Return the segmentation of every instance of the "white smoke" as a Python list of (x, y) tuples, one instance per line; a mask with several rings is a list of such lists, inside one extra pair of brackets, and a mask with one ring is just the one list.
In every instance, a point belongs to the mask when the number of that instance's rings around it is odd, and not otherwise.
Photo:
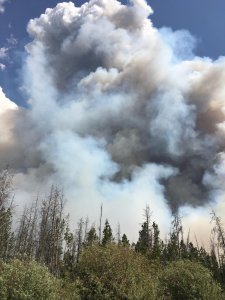
[(5, 10), (5, 5), (8, 0), (0, 0), (0, 13), (3, 13)]
[(14, 126), (14, 115), (17, 110), (17, 105), (8, 99), (3, 92), (1, 86), (0, 89), (0, 137), (1, 153), (5, 152), (6, 155), (7, 149), (7, 148), (11, 148), (11, 147), (13, 143), (13, 135), (12, 131)]
[[(100, 203), (103, 202), (105, 215), (115, 222), (120, 222), (123, 230), (130, 233), (137, 232), (137, 226), (141, 221), (143, 209), (148, 202), (154, 213), (154, 217), (164, 229), (168, 228), (170, 220), (170, 211), (181, 210), (188, 225), (196, 212), (209, 211), (213, 199), (219, 208), (223, 199), (225, 169), (224, 164), (224, 100), (225, 58), (220, 58), (216, 61), (194, 56), (195, 39), (186, 31), (173, 32), (169, 29), (156, 30), (148, 17), (153, 12), (144, 0), (133, 0), (127, 7), (115, 0), (93, 0), (77, 8), (72, 2), (58, 4), (54, 9), (48, 9), (40, 17), (29, 22), (28, 31), (33, 40), (27, 47), (27, 55), (24, 86), (30, 99), (30, 109), (18, 109), (13, 123), (4, 123), (4, 132), (10, 135), (11, 149), (7, 143), (7, 152), (0, 151), (0, 164), (7, 163), (16, 171), (15, 181), (19, 201), (27, 201), (34, 193), (47, 190), (52, 182), (64, 187), (68, 202), (67, 206), (74, 219), (87, 214), (93, 220), (98, 217)], [(0, 144), (0, 148), (6, 148), (4, 139)]]

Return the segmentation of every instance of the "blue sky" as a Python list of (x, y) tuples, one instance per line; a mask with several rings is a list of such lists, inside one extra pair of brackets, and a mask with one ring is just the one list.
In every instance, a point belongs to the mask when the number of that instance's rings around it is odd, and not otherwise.
[[(225, 0), (216, 1), (210, 0), (192, 0), (188, 1), (182, 0), (151, 0), (149, 3), (154, 11), (152, 18), (154, 25), (159, 28), (165, 26), (170, 27), (174, 30), (181, 29), (187, 29), (196, 37), (198, 41), (195, 53), (200, 56), (208, 56), (214, 59), (225, 54), (225, 20), (224, 16), (225, 8)], [(29, 40), (26, 30), (26, 25), (31, 18), (38, 17), (48, 7), (53, 7), (60, 1), (52, 0), (9, 0), (5, 6), (5, 12), (0, 15), (0, 48), (7, 48), (7, 57), (0, 59), (0, 64), (5, 65), (5, 69), (0, 71), (0, 86), (2, 86), (7, 96), (22, 106), (24, 102), (24, 96), (20, 89), (21, 84), (20, 71), (23, 64), (24, 50), (24, 46)], [(86, 1), (74, 1), (78, 7)]]

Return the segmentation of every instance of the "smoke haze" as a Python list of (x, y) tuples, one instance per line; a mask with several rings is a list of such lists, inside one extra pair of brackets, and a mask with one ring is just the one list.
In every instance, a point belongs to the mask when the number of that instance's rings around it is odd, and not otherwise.
[(199, 222), (207, 226), (211, 206), (224, 213), (225, 145), (225, 61), (224, 56), (215, 61), (208, 58), (194, 57), (195, 39), (185, 30), (173, 32), (169, 28), (155, 29), (149, 18), (153, 11), (144, 0), (134, 0), (126, 6), (115, 0), (92, 0), (78, 8), (71, 2), (58, 4), (54, 9), (48, 9), (40, 17), (29, 22), (27, 29), (33, 41), (26, 46), (27, 56), (23, 72), (24, 76), (24, 87), (29, 98), (28, 109), (17, 107), (0, 92), (0, 162), (1, 168), (8, 164), (15, 170), (16, 195), (18, 203), (25, 203), (38, 192), (46, 192), (52, 183), (63, 186), (68, 202), (67, 207), (74, 219), (87, 214), (93, 220), (98, 219), (100, 202), (103, 202), (105, 215), (116, 222), (120, 222), (124, 231), (134, 232), (142, 217), (142, 210), (148, 202), (154, 213), (153, 216), (164, 229), (169, 227), (171, 212), (180, 211), (184, 216), (184, 222), (198, 232)]

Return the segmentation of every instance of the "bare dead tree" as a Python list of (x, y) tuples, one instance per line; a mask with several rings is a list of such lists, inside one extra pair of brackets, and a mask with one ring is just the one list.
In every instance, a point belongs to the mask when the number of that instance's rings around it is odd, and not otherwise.
[[(211, 213), (211, 220), (214, 224), (214, 226), (212, 230), (213, 240), (212, 238), (213, 243), (213, 247), (211, 242), (211, 249), (212, 247), (217, 254), (218, 261), (221, 268), (224, 266), (225, 262), (225, 233), (223, 225), (220, 217), (217, 216), (214, 210)], [(218, 250), (215, 251), (215, 249), (216, 249)]]
[(100, 212), (99, 227), (99, 246), (101, 244), (102, 238), (102, 218), (103, 208), (103, 204), (101, 204), (100, 208)]
[(12, 227), (11, 229), (12, 223), (12, 218), (13, 196), (13, 190), (12, 185), (13, 175), (9, 172), (8, 168), (4, 170), (0, 171), (0, 258), (4, 259), (5, 260), (9, 258), (12, 254), (13, 248), (13, 240)]
[(62, 191), (57, 187), (52, 186), (50, 193), (48, 197), (42, 201), (42, 206), (40, 216), (39, 232), (38, 245), (36, 257), (37, 260), (47, 265), (51, 272), (55, 274), (55, 275), (59, 275), (60, 269), (60, 265), (62, 257), (63, 251), (63, 243), (65, 230), (66, 226), (66, 222), (64, 216), (64, 196)]
[(38, 208), (38, 198), (37, 196), (36, 200), (29, 209), (25, 207), (24, 211), (19, 222), (19, 226), (17, 231), (16, 238), (15, 254), (20, 256), (21, 257), (31, 259), (35, 258), (37, 250), (37, 230), (39, 213)]
[(147, 230), (147, 241), (149, 251), (151, 248), (152, 250), (153, 241), (152, 230), (150, 222), (151, 222), (152, 213), (148, 204), (147, 204), (145, 209), (144, 210), (144, 219), (146, 224)]
[(79, 261), (80, 256), (82, 248), (83, 242), (83, 232), (84, 222), (82, 218), (81, 218), (78, 223), (77, 236), (77, 262)]
[(117, 244), (119, 245), (121, 242), (121, 233), (120, 224), (118, 221), (117, 227), (117, 231), (116, 235), (117, 239)]

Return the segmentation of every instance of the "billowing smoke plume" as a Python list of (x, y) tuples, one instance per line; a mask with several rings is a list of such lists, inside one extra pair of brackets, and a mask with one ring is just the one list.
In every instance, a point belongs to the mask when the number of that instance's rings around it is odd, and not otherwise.
[(16, 171), (15, 179), (21, 190), (21, 201), (35, 191), (34, 186), (47, 187), (54, 182), (64, 186), (71, 211), (81, 214), (87, 213), (96, 217), (100, 202), (104, 202), (106, 214), (115, 216), (129, 226), (132, 219), (149, 203), (159, 220), (166, 225), (171, 209), (173, 212), (183, 207), (190, 212), (189, 207), (205, 207), (213, 201), (221, 202), (225, 179), (225, 58), (220, 58), (216, 61), (194, 56), (195, 39), (186, 31), (173, 32), (166, 28), (159, 30), (154, 28), (149, 18), (152, 11), (144, 0), (133, 0), (127, 7), (115, 0), (93, 0), (76, 8), (72, 2), (59, 4), (53, 9), (49, 9), (39, 18), (29, 21), (28, 31), (33, 40), (26, 48), (28, 54), (26, 62), (24, 87), (29, 95), (29, 109), (18, 108), (0, 120), (4, 138), (0, 140), (0, 164), (10, 164)]

